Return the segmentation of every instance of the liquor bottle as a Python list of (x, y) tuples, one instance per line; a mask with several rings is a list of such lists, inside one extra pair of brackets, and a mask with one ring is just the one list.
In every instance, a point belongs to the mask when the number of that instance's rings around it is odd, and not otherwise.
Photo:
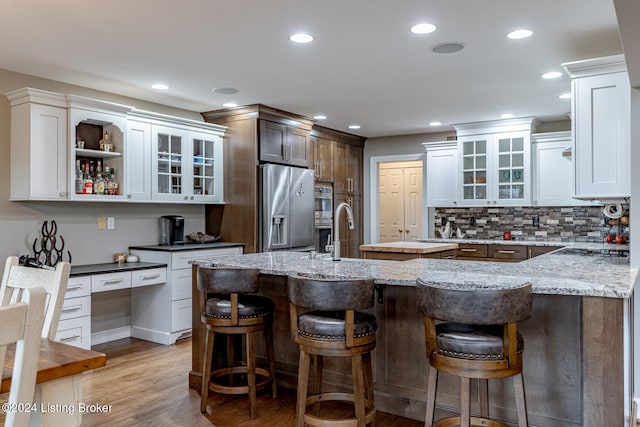
[(111, 181), (111, 177), (110, 168), (106, 166), (105, 165), (102, 175), (104, 182), (105, 189), (104, 194), (107, 195), (112, 195), (110, 191)]
[(99, 195), (104, 195), (105, 193), (105, 183), (100, 170), (98, 170), (96, 174), (96, 177), (93, 184), (93, 190), (94, 194)]
[(114, 196), (119, 194), (119, 183), (116, 177), (116, 170), (113, 168), (111, 168), (111, 177), (110, 182), (111, 188), (111, 192)]
[(93, 192), (93, 178), (91, 177), (90, 170), (90, 166), (89, 164), (85, 164), (84, 182), (83, 193), (84, 194), (92, 194)]
[(81, 166), (80, 160), (76, 160), (75, 179), (75, 193), (78, 194), (82, 194), (83, 192), (84, 183), (83, 178), (83, 172)]

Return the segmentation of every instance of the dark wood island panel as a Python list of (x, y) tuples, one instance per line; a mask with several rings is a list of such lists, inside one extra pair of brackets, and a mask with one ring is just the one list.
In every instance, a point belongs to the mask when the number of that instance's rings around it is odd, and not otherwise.
[[(559, 295), (534, 294), (533, 318), (520, 324), (526, 347), (524, 375), (530, 424), (549, 427), (624, 425), (623, 393), (624, 366), (623, 345), (623, 317), (624, 299)], [(423, 321), (417, 309), (414, 287), (385, 285), (383, 303), (377, 303), (373, 310), (378, 319), (377, 346), (373, 354), (376, 405), (380, 411), (424, 421), (427, 379), (427, 361), (425, 351)], [(290, 336), (288, 303), (286, 296), (286, 276), (262, 275), (260, 292), (274, 300), (276, 307), (274, 327), (278, 382), (281, 387), (295, 389), (297, 382), (298, 348)], [(490, 411), (493, 417), (509, 421), (516, 420), (511, 380), (490, 381)], [(437, 402), (438, 418), (459, 407), (459, 384), (457, 379), (443, 374), (440, 380)], [(193, 367), (188, 379), (190, 387), (199, 391), (201, 377), (200, 373), (201, 335), (198, 294), (194, 291)], [(350, 366), (342, 361), (327, 360), (325, 367), (324, 386), (345, 390), (351, 386)], [(477, 384), (472, 392), (472, 411), (479, 411)], [(264, 355), (264, 349), (259, 348), (259, 354)]]

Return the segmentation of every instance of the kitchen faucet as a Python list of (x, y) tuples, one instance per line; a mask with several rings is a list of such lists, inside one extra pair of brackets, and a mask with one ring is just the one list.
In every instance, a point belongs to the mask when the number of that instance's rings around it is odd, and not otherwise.
[(341, 258), (340, 253), (339, 228), (339, 217), (342, 210), (346, 211), (349, 229), (354, 229), (354, 225), (353, 212), (350, 206), (346, 202), (342, 202), (336, 207), (334, 217), (334, 230), (333, 253), (333, 260), (338, 262)]

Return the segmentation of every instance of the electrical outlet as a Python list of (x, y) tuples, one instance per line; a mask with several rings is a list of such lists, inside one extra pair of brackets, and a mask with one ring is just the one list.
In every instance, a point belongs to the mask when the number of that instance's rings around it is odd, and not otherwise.
[(469, 221), (470, 222), (470, 226), (476, 226), (476, 218), (472, 216)]
[(540, 223), (539, 218), (538, 216), (534, 216), (532, 222), (532, 226), (538, 228), (540, 227)]
[(115, 228), (115, 221), (114, 217), (107, 217), (107, 229), (110, 230), (114, 230)]
[(97, 226), (98, 231), (102, 231), (106, 230), (107, 226), (107, 221), (106, 217), (98, 217), (98, 221)]

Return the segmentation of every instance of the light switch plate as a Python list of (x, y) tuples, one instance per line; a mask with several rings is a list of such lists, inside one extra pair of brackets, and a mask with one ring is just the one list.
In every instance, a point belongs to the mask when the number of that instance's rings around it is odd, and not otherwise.
[(107, 221), (106, 217), (98, 217), (98, 221), (97, 226), (98, 231), (102, 231), (106, 230), (107, 226)]
[(114, 217), (107, 217), (107, 228), (108, 230), (112, 230), (115, 229), (115, 221)]

